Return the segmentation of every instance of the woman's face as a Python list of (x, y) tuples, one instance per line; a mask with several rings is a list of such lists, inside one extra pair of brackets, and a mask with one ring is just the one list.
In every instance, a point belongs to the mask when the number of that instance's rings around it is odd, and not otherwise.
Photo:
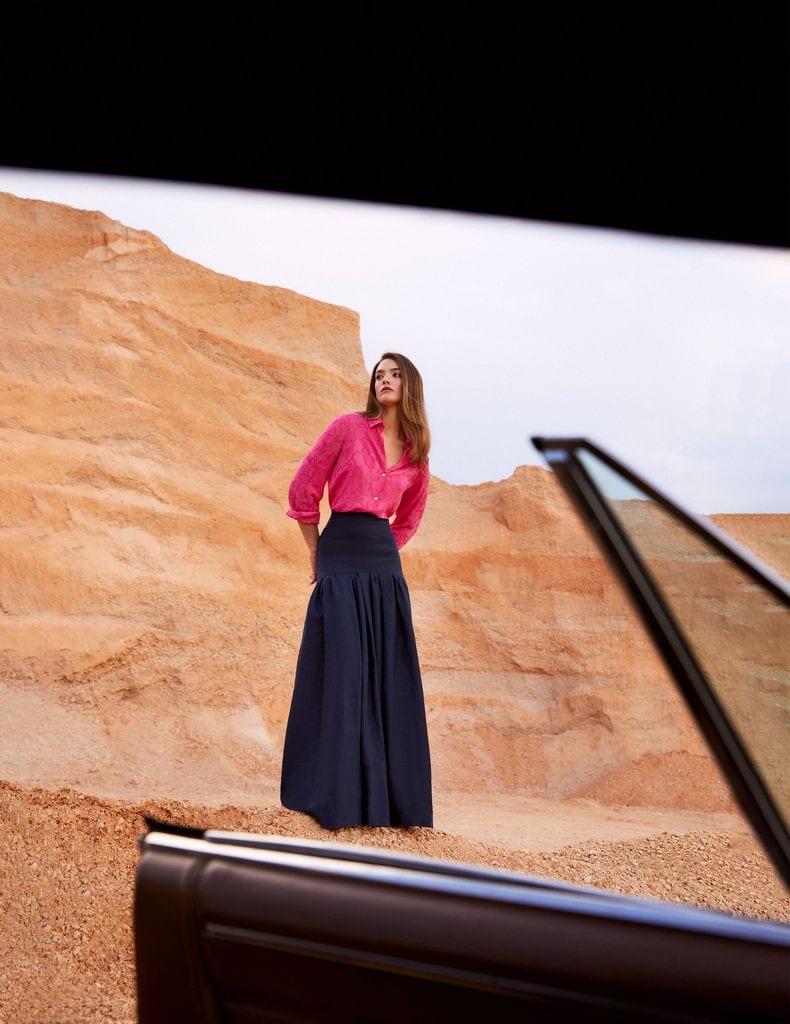
[(375, 373), (375, 395), (380, 405), (385, 406), (396, 405), (401, 401), (402, 393), (402, 385), (401, 372), (397, 364), (394, 360), (387, 358), (379, 363)]

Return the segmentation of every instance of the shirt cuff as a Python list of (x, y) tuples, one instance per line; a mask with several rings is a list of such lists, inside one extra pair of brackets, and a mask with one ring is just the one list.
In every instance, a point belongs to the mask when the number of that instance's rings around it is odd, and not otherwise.
[(317, 511), (310, 511), (300, 512), (289, 508), (286, 515), (300, 522), (308, 524), (318, 524), (320, 519), (320, 513)]

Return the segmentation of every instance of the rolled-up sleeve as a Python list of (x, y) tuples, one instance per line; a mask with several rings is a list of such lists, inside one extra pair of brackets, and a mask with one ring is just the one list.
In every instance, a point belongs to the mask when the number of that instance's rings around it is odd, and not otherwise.
[(401, 549), (416, 532), (420, 524), (427, 502), (430, 477), (427, 461), (415, 480), (404, 492), (391, 525), (392, 532), (398, 549)]
[(300, 465), (290, 484), (288, 494), (289, 508), (286, 514), (292, 518), (305, 523), (319, 524), (320, 515), (319, 506), (329, 476), (343, 445), (344, 433), (344, 417), (340, 416), (333, 420), (315, 443)]

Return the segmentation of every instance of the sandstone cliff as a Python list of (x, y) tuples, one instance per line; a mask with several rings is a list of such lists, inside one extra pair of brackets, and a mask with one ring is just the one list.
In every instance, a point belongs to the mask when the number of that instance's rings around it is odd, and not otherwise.
[[(114, 797), (162, 796), (199, 801), (276, 802), (282, 737), (308, 588), (302, 541), (284, 511), (288, 481), (304, 453), (332, 415), (362, 406), (366, 382), (356, 312), (280, 289), (221, 276), (176, 255), (154, 236), (90, 212), (0, 194), (2, 344), (0, 348), (0, 464), (4, 482), (0, 516), (0, 684), (6, 739), (0, 750), (0, 778), (27, 785), (66, 786)], [(403, 552), (424, 672), (436, 788), (472, 792), (512, 791), (625, 803), (717, 809), (732, 807), (702, 741), (610, 573), (546, 469), (522, 465), (506, 480), (467, 488), (434, 479), (423, 528)], [(738, 534), (781, 570), (790, 517), (737, 517)]]

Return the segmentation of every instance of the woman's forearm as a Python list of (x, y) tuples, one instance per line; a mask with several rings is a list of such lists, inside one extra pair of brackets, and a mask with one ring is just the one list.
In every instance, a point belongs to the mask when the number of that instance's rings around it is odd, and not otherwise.
[(318, 537), (319, 533), (317, 524), (310, 524), (299, 521), (300, 530), (309, 550), (314, 553), (317, 548)]
[(317, 546), (319, 533), (317, 524), (310, 524), (298, 521), (301, 532), (309, 551), (310, 575), (309, 583), (316, 583), (317, 575), (317, 563), (316, 559), (317, 551)]

